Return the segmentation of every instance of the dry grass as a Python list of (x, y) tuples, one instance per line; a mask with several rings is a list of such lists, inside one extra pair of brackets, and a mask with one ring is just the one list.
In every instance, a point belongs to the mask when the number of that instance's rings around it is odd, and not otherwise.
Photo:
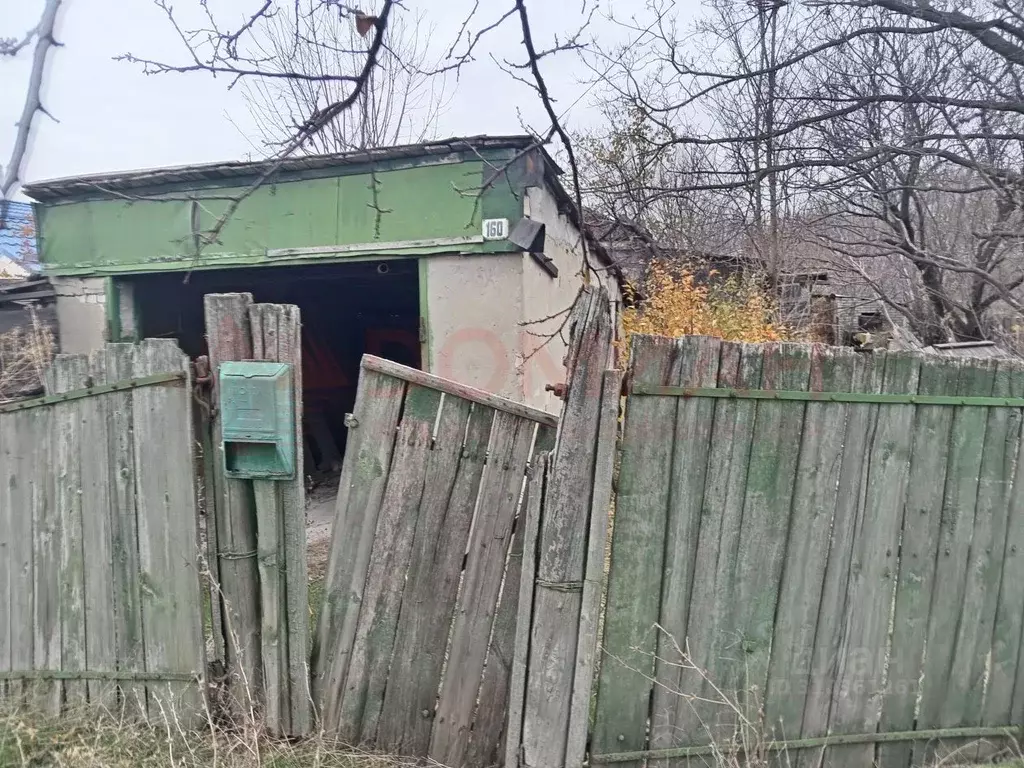
[(321, 735), (293, 742), (269, 738), (260, 728), (216, 726), (211, 722), (201, 730), (187, 730), (175, 722), (143, 723), (110, 713), (91, 710), (78, 715), (68, 714), (58, 719), (18, 711), (0, 710), (0, 765), (4, 768), (165, 768), (398, 768), (404, 764), (394, 758), (360, 753), (344, 747)]
[(34, 310), (30, 310), (31, 322), (25, 327), (17, 328), (0, 335), (0, 403), (37, 392), (42, 389), (45, 373), (51, 362), (56, 351), (56, 345), (51, 329), (41, 321)]
[[(831, 754), (846, 750), (873, 750), (873, 745), (867, 744), (788, 748), (790, 740), (773, 728), (766, 718), (761, 692), (756, 685), (739, 691), (725, 690), (714, 681), (706, 669), (694, 662), (687, 645), (680, 645), (669, 632), (658, 624), (653, 628), (669, 658), (633, 649), (670, 669), (675, 668), (683, 674), (683, 687), (679, 688), (656, 679), (648, 673), (610, 655), (606, 657), (646, 678), (655, 686), (690, 704), (698, 726), (682, 741), (702, 750), (702, 754), (689, 758), (690, 765), (718, 768), (789, 768), (796, 765), (829, 766)], [(1016, 739), (980, 739), (972, 740), (951, 738), (941, 742), (913, 742), (918, 750), (925, 746), (926, 761), (918, 764), (933, 768), (1024, 768), (1024, 748)], [(664, 762), (687, 762), (687, 758), (674, 758)], [(846, 752), (843, 763), (850, 764), (850, 753)], [(869, 758), (863, 765), (869, 768), (874, 764)]]

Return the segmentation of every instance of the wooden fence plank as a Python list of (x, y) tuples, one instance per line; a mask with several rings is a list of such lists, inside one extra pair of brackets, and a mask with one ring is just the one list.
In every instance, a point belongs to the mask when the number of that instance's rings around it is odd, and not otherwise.
[(283, 568), (280, 574), (283, 591), (282, 664), (282, 672), (286, 677), (282, 684), (286, 707), (284, 728), (290, 736), (308, 735), (312, 728), (311, 699), (307, 661), (309, 646), (308, 574), (305, 523), (305, 474), (303, 464), (302, 397), (301, 320), (298, 307), (290, 305), (259, 304), (250, 308), (254, 348), (254, 358), (290, 364), (292, 368), (293, 388), (296, 395), (293, 414), (296, 452), (296, 470), (294, 478), (277, 482), (279, 504), (279, 561)]
[[(500, 765), (503, 753), (501, 742), (506, 721), (510, 689), (509, 685), (513, 662), (519, 594), (522, 572), (525, 530), (524, 514), (519, 515), (513, 537), (499, 602), (496, 611), (482, 679), (478, 695), (478, 704), (462, 765), (471, 767)], [(522, 502), (524, 511), (530, 506), (528, 483)]]
[(520, 768), (523, 716), (530, 630), (536, 575), (536, 554), (548, 457), (548, 452), (533, 455), (527, 478), (527, 495), (522, 514), (524, 521), (523, 554), (517, 608), (516, 633), (510, 682), (504, 762), (505, 768)]
[[(221, 583), (216, 587), (221, 594), (221, 610), (225, 625), (221, 630), (225, 637), (228, 684), (233, 708), (251, 715), (255, 696), (261, 691), (260, 660), (261, 653), (258, 576), (256, 558), (256, 518), (251, 484), (246, 481), (224, 477), (220, 417), (217, 409), (213, 427), (214, 442), (216, 446), (214, 489), (220, 491), (211, 495), (217, 519)], [(219, 400), (218, 368), (223, 361), (252, 359), (252, 343), (249, 314), (252, 294), (233, 294), (207, 294), (204, 298), (205, 323), (213, 382), (214, 404)]]
[[(203, 600), (209, 600), (210, 614), (208, 663), (218, 671), (218, 678), (223, 675), (226, 656), (224, 633), (224, 620), (221, 607), (219, 541), (217, 525), (216, 500), (222, 493), (216, 477), (216, 460), (218, 456), (213, 435), (213, 411), (210, 404), (211, 400), (210, 377), (204, 385), (199, 379), (214, 376), (209, 367), (209, 357), (194, 360), (194, 372), (196, 377), (195, 404), (193, 411), (193, 426), (197, 453), (196, 483), (198, 504), (204, 528), (205, 542), (202, 573)], [(218, 680), (220, 686), (224, 681)]]
[[(974, 529), (969, 551), (964, 599), (951, 669), (945, 714), (949, 722), (964, 726), (979, 725), (983, 706), (986, 670), (997, 606), (1002, 562), (1002, 544), (1005, 540), (1010, 486), (1016, 465), (1019, 434), (1017, 411), (1004, 408), (989, 408), (988, 412), (975, 512)], [(991, 395), (997, 397), (1010, 397), (1010, 368), (1005, 364), (997, 363)]]
[(288, 674), (288, 619), (283, 550), (283, 521), (285, 514), (277, 481), (253, 480), (255, 509), (257, 518), (257, 559), (260, 584), (261, 654), (264, 711), (263, 721), (270, 735), (280, 736), (291, 732), (290, 713), (290, 688)]
[[(106, 447), (109, 468), (112, 568), (112, 586), (114, 597), (115, 644), (119, 670), (134, 673), (144, 672), (146, 668), (142, 620), (140, 575), (133, 426), (133, 397), (130, 391), (107, 394), (105, 400), (108, 411), (108, 441)], [(104, 350), (106, 376), (110, 382), (132, 378), (134, 345), (129, 344), (108, 344)], [(122, 707), (131, 715), (145, 715), (147, 709), (145, 685), (126, 683), (121, 684)]]
[[(935, 569), (944, 483), (938, 480), (946, 476), (950, 433), (955, 409), (947, 406), (919, 406), (916, 413), (906, 505), (901, 543), (899, 573), (895, 598), (895, 614), (886, 689), (880, 722), (882, 730), (905, 731), (913, 729)], [(924, 359), (921, 365), (918, 392), (929, 396), (956, 393), (959, 366), (956, 360)], [(910, 762), (912, 743), (896, 743), (879, 746), (879, 765), (895, 768), (905, 768)]]
[[(954, 415), (940, 526), (940, 540), (932, 600), (933, 609), (928, 621), (926, 655), (917, 728), (945, 727), (958, 719), (956, 705), (948, 701), (960, 619), (967, 590), (970, 544), (973, 537), (980, 477), (989, 409), (980, 407), (959, 407)], [(994, 383), (994, 364), (988, 361), (973, 361), (961, 368), (957, 394), (968, 396), (989, 396)], [(913, 764), (921, 764), (931, 761), (936, 751), (943, 748), (941, 744), (916, 744), (913, 753)]]
[(552, 428), (557, 426), (558, 418), (550, 413), (432, 374), (371, 355), (363, 355), (361, 369), (376, 372), (469, 401), (482, 406), (521, 417)]
[[(831, 530), (836, 507), (838, 484), (846, 427), (847, 409), (846, 404), (809, 402), (806, 407), (785, 557), (772, 645), (767, 688), (765, 694), (765, 724), (777, 739), (794, 738), (800, 734), (810, 673), (810, 660), (819, 612)], [(811, 350), (810, 391), (845, 392), (851, 388), (857, 352), (815, 345)]]
[[(56, 458), (56, 440), (52, 438), (54, 410), (50, 408), (41, 408), (25, 413), (25, 443), (36, 446), (31, 459), (32, 471), (25, 476), (32, 478), (31, 505), (33, 540), (33, 620), (34, 636), (33, 669), (53, 671), (61, 669), (59, 593), (60, 521), (55, 504), (56, 486), (53, 469)], [(31, 700), (35, 708), (54, 715), (59, 713), (62, 689), (57, 681), (39, 681), (31, 685)]]
[[(734, 650), (735, 638), (726, 632), (734, 601), (736, 566), (756, 405), (754, 401), (723, 400), (716, 403), (691, 600), (692, 605), (687, 631), (690, 659), (694, 667), (685, 669), (680, 678), (680, 692), (692, 693), (692, 698), (680, 697), (675, 715), (676, 725), (688, 743), (700, 744), (731, 739), (736, 727), (735, 712), (719, 703), (711, 681), (734, 696), (740, 682), (728, 682), (735, 677)], [(718, 387), (753, 389), (760, 387), (763, 353), (759, 345), (725, 342), (721, 347)], [(683, 764), (700, 762), (683, 760)]]
[[(942, 721), (959, 726), (974, 726), (982, 723), (987, 680), (990, 676), (989, 664), (1001, 580), (1004, 543), (1007, 531), (1010, 491), (1017, 460), (1019, 433), (1019, 411), (1003, 408), (989, 408), (987, 415), (975, 506), (973, 531), (967, 556), (966, 579)], [(1007, 745), (993, 742), (983, 747), (971, 739), (944, 741), (943, 751), (958, 751), (964, 760), (974, 761)], [(985, 367), (994, 369), (991, 396), (1010, 397), (1012, 363), (999, 361)], [(953, 607), (944, 603), (947, 610)]]
[(590, 519), (582, 600), (578, 635), (576, 665), (573, 682), (565, 761), (566, 766), (582, 765), (585, 757), (596, 665), (598, 661), (598, 634), (600, 622), (609, 516), (612, 502), (612, 478), (617, 450), (618, 422), (622, 376), (619, 371), (606, 371), (603, 378), (593, 488), (590, 506)]
[[(877, 728), (885, 677), (886, 646), (897, 563), (897, 553), (909, 472), (915, 410), (914, 406), (885, 406), (879, 414), (870, 446), (869, 465), (863, 493), (864, 502), (856, 523), (845, 616), (845, 632), (841, 641), (830, 715), (831, 733), (871, 733)], [(917, 391), (920, 359), (910, 354), (888, 353), (885, 364), (884, 391), (890, 393), (912, 393)], [(831, 749), (828, 759), (832, 766), (862, 766), (874, 760), (874, 744), (844, 746)]]
[(340, 707), (376, 529), (378, 516), (392, 456), (405, 387), (403, 380), (365, 370), (361, 372), (354, 412), (355, 422), (349, 433), (340, 481), (323, 600), (312, 657), (314, 699), (324, 728), (334, 731), (339, 725)]
[[(91, 671), (116, 672), (116, 649), (113, 580), (112, 521), (112, 500), (113, 490), (110, 473), (110, 455), (106, 449), (109, 439), (109, 416), (108, 395), (87, 398), (80, 401), (82, 444), (88, 448), (81, 455), (81, 495), (83, 530), (83, 549), (85, 553), (84, 596), (87, 669)], [(114, 711), (117, 705), (117, 685), (112, 681), (89, 680), (87, 684), (90, 705)], [(90, 365), (91, 379), (94, 384), (111, 383), (107, 377), (105, 350), (100, 349), (91, 356)]]
[[(147, 672), (189, 672), (205, 678), (205, 664), (199, 577), (199, 552), (196, 501), (193, 483), (194, 460), (191, 427), (191, 387), (189, 379), (183, 385), (138, 388), (133, 395), (133, 430), (135, 449), (140, 574), (143, 624)], [(196, 722), (204, 712), (201, 692), (195, 683), (150, 684), (147, 688), (149, 716), (164, 721), (175, 716), (186, 723)], [(188, 362), (174, 341), (148, 339), (134, 350), (133, 375), (139, 377), (159, 373), (189, 370)]]
[[(827, 734), (843, 633), (855, 533), (863, 501), (863, 491), (868, 465), (867, 458), (880, 406), (858, 404), (849, 406), (844, 447), (837, 492), (837, 501), (811, 661), (811, 671), (803, 719), (803, 736), (812, 737)], [(856, 362), (851, 390), (855, 392), (878, 393), (882, 390), (885, 358), (885, 352), (859, 356)], [(821, 766), (824, 749), (809, 749), (795, 755), (794, 760), (801, 768)]]
[[(31, 670), (36, 668), (34, 618), (38, 564), (35, 560), (34, 526), (41, 507), (53, 504), (51, 421), (48, 409), (40, 409), (34, 413), (17, 414), (11, 421), (4, 415), (4, 425), (0, 425), (7, 468), (15, 473), (0, 478), (7, 486), (0, 490), (0, 504), (6, 504), (11, 511), (10, 530), (14, 548), (7, 559), (10, 566), (10, 592), (13, 604), (10, 616), (11, 668), (17, 670)], [(8, 688), (19, 701), (27, 701), (25, 694), (30, 692), (31, 684), (15, 685), (11, 683)], [(6, 432), (8, 424), (12, 430)]]
[[(1020, 661), (1021, 641), (1024, 630), (1024, 462), (1024, 446), (1018, 434), (1018, 452), (1016, 470), (1010, 495), (1009, 522), (1004, 544), (1001, 585), (992, 643), (992, 664), (982, 723), (988, 725), (1024, 722), (1024, 665)], [(1024, 366), (1017, 365), (1011, 374), (1011, 392), (1014, 397), (1024, 396)], [(1017, 410), (1017, 430), (1024, 428), (1024, 414)]]
[[(55, 500), (58, 525), (60, 560), (58, 574), (61, 662), (62, 671), (86, 671), (85, 584), (85, 563), (83, 542), (81, 458), (87, 447), (83, 444), (82, 423), (83, 400), (54, 405), (56, 472)], [(81, 389), (88, 385), (88, 359), (83, 356), (59, 355), (53, 364), (47, 389), (52, 394)], [(64, 684), (65, 704), (70, 709), (79, 711), (87, 704), (87, 688), (85, 682), (68, 680)]]
[[(739, 638), (742, 655), (736, 654), (742, 669), (740, 681), (741, 701), (745, 702), (745, 715), (750, 722), (756, 722), (760, 715), (768, 674), (770, 646), (784, 560), (805, 407), (763, 400), (757, 404), (737, 560), (736, 602), (732, 620), (733, 636)], [(766, 389), (806, 390), (809, 382), (810, 358), (807, 346), (784, 344), (765, 344), (761, 386)]]
[[(970, 662), (966, 677), (968, 689), (966, 706), (962, 719), (966, 725), (984, 725), (992, 723), (988, 706), (993, 686), (993, 675), (1005, 672), (997, 668), (996, 626), (998, 617), (1004, 564), (1007, 554), (1006, 543), (1013, 503), (1013, 481), (1018, 469), (1021, 434), (1021, 411), (1014, 409), (990, 409), (979, 488), (978, 521), (988, 522), (987, 526), (976, 525), (975, 537), (972, 541), (971, 572), (975, 582), (968, 584), (968, 601), (972, 588), (981, 607), (969, 657)], [(1022, 366), (1019, 361), (999, 360), (992, 395), (1006, 397), (1018, 396)], [(980, 745), (976, 754), (966, 755), (978, 761), (986, 761), (995, 752), (1006, 747), (1005, 743)], [(1009, 706), (997, 724), (1011, 723)], [(955, 662), (954, 676), (959, 668), (968, 668), (968, 663), (960, 665)]]
[[(256, 547), (260, 592), (260, 630), (263, 714), (263, 722), (272, 735), (280, 736), (291, 732), (290, 711), (288, 598), (285, 573), (284, 530), (285, 511), (281, 491), (282, 481), (252, 480), (256, 521)], [(279, 309), (277, 305), (250, 305), (248, 309), (254, 360), (278, 361)], [(300, 442), (296, 442), (296, 480), (302, 482)], [(302, 391), (300, 386), (292, 389), (297, 395)]]
[[(656, 750), (675, 746), (680, 736), (676, 726), (676, 711), (680, 701), (680, 680), (684, 670), (678, 649), (685, 649), (693, 573), (697, 551), (701, 511), (708, 464), (709, 440), (713, 431), (714, 400), (707, 398), (680, 399), (675, 414), (673, 440), (674, 451), (669, 475), (661, 480), (671, 487), (666, 524), (666, 538), (659, 617), (660, 632), (657, 639), (650, 735), (650, 748)], [(677, 351), (682, 357), (681, 386), (713, 387), (717, 383), (721, 341), (708, 337), (691, 336), (678, 339)]]
[(537, 589), (534, 600), (523, 731), (524, 761), (535, 768), (561, 768), (564, 762), (577, 646), (589, 515), (591, 510), (600, 410), (602, 383), (612, 337), (610, 310), (606, 291), (584, 291), (574, 305), (570, 319), (570, 347), (568, 351), (568, 385), (544, 501), (545, 511), (541, 524), (537, 572), (538, 584), (550, 585)]
[[(20, 465), (15, 448), (17, 437), (17, 414), (0, 415), (0, 673), (15, 670), (13, 663), (16, 627), (14, 619), (25, 620), (18, 608), (25, 604), (31, 605), (31, 591), (17, 593), (12, 589), (19, 557), (27, 542), (23, 540), (20, 528), (16, 529), (16, 516), (21, 517), (22, 506), (14, 513)], [(16, 681), (0, 681), (0, 701), (17, 704), (21, 691)], [(31, 559), (31, 546), (28, 550)]]
[(430, 730), (467, 540), (486, 456), (486, 450), (494, 411), (446, 394), (443, 401), (421, 505), (406, 589), (394, 642), (397, 649), (416, 649), (416, 653), (398, 651), (393, 660), (376, 741), (377, 747), (387, 753), (415, 757), (425, 756), (429, 747)]
[(534, 422), (500, 411), (495, 417), (488, 453), (488, 460), (481, 483), (477, 514), (472, 526), (463, 582), (457, 604), (450, 649), (432, 733), (429, 757), (441, 764), (455, 768), (462, 768), (469, 737), (469, 729), (475, 709), (496, 605), (505, 568), (513, 523), (520, 501), (535, 430)]
[[(678, 398), (637, 396), (627, 400), (619, 476), (604, 635), (605, 656), (599, 676), (598, 703), (591, 748), (598, 754), (645, 749), (656, 640), (655, 625), (658, 621), (669, 488), (664, 479), (671, 472), (672, 442)], [(673, 385), (679, 380), (681, 360), (676, 343), (666, 338), (634, 336), (630, 353), (632, 382), (655, 385)], [(626, 763), (622, 768), (636, 768), (634, 763)]]
[(440, 393), (413, 385), (408, 392), (379, 516), (341, 709), (339, 733), (341, 738), (351, 744), (372, 745), (375, 739), (393, 652), (400, 609), (413, 549), (431, 452), (432, 432), (440, 402)]

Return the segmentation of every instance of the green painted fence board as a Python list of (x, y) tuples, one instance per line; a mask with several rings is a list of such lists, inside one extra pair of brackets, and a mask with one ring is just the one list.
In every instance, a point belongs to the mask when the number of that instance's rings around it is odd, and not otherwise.
[[(862, 487), (865, 481), (868, 453), (879, 408), (868, 404), (858, 404), (849, 406), (844, 445), (837, 488), (837, 499), (811, 659), (811, 672), (804, 710), (801, 737), (819, 737), (828, 733), (830, 716), (844, 630), (844, 614), (847, 609), (847, 597), (856, 526), (862, 504)], [(863, 392), (878, 392), (882, 390), (885, 354), (860, 356), (854, 365), (852, 390)], [(802, 767), (820, 765), (820, 752), (799, 754), (795, 762)]]
[[(765, 723), (775, 738), (789, 738), (800, 734), (811, 669), (810, 665), (827, 561), (829, 540), (835, 514), (848, 408), (844, 405), (811, 402), (807, 404), (793, 496), (792, 511), (774, 629), (767, 687), (765, 693)], [(851, 350), (814, 347), (811, 354), (810, 387), (812, 391), (840, 391), (851, 387), (857, 354)]]
[[(739, 697), (749, 721), (756, 721), (763, 703), (768, 674), (771, 643), (790, 520), (805, 405), (763, 401), (757, 403), (737, 561), (736, 598), (730, 623), (737, 643), (737, 662), (743, 670)], [(809, 348), (804, 345), (767, 343), (764, 347), (761, 387), (794, 390), (807, 388), (809, 382), (810, 364)]]
[[(626, 412), (619, 475), (604, 636), (604, 659), (599, 678), (598, 705), (591, 748), (598, 753), (647, 748), (646, 732), (657, 636), (666, 522), (670, 489), (664, 478), (670, 475), (677, 398), (630, 399)], [(634, 337), (631, 350), (633, 380), (639, 383), (674, 384), (679, 380), (683, 363), (678, 342), (658, 337)]]
[[(954, 416), (940, 527), (940, 540), (927, 639), (927, 646), (918, 727), (952, 727), (959, 718), (959, 703), (950, 700), (948, 694), (953, 683), (953, 665), (956, 657), (961, 613), (967, 607), (964, 603), (967, 592), (970, 549), (976, 517), (979, 483), (989, 411), (979, 407), (958, 408)], [(996, 366), (989, 360), (961, 367), (957, 395), (990, 396), (994, 382)], [(914, 747), (913, 765), (925, 764), (933, 759), (939, 744)]]
[[(943, 499), (943, 485), (935, 480), (946, 475), (949, 439), (955, 409), (947, 406), (926, 406), (918, 408), (915, 420), (911, 463), (901, 543), (899, 572), (895, 596), (894, 619), (888, 674), (880, 723), (883, 730), (901, 731), (913, 728), (924, 653), (939, 536), (939, 524)], [(956, 391), (959, 369), (957, 361), (924, 360), (921, 367), (917, 392), (924, 394)], [(907, 742), (879, 747), (879, 757), (884, 766), (908, 766), (913, 746)]]
[[(672, 490), (668, 503), (665, 552), (655, 667), (650, 740), (650, 749), (660, 749), (675, 745), (680, 735), (675, 722), (684, 660), (679, 651), (686, 648), (686, 634), (702, 507), (715, 403), (711, 400), (690, 399), (677, 403), (672, 440), (676, 447), (668, 474), (663, 480)], [(717, 382), (721, 342), (715, 338), (695, 337), (680, 338), (676, 352), (682, 360), (681, 382), (683, 386), (710, 386)]]
[[(947, 693), (947, 718), (957, 726), (977, 726), (982, 724), (992, 642), (1000, 589), (1011, 489), (1016, 467), (1020, 429), (1020, 411), (995, 408), (988, 411), (972, 538), (967, 562), (967, 581)], [(996, 365), (992, 396), (1010, 395), (1012, 363), (999, 361)], [(978, 760), (977, 750), (969, 748), (964, 756)]]
[[(992, 664), (983, 720), (984, 724), (991, 725), (1001, 722), (1024, 722), (1024, 664), (1020, 664), (1021, 641), (1024, 630), (1024, 470), (1021, 439), (1019, 433), (1017, 462), (1010, 492), (1007, 534), (1002, 548), (1003, 554), (1001, 585), (992, 642)], [(1018, 392), (1024, 391), (1024, 367), (1017, 367), (1011, 377), (1011, 391)], [(1024, 419), (1018, 418), (1017, 430), (1024, 428)]]
[[(872, 730), (877, 726), (885, 674), (885, 655), (893, 590), (895, 586), (898, 548), (909, 473), (915, 406), (888, 406), (884, 414), (878, 414), (869, 449), (866, 477), (862, 490), (863, 501), (855, 524), (846, 609), (830, 717), (830, 731), (834, 733), (860, 733)], [(885, 360), (883, 391), (897, 393), (917, 391), (920, 364), (918, 358), (909, 354), (889, 353)], [(825, 757), (833, 765), (860, 766), (871, 763), (874, 747), (845, 746), (835, 748)]]
[[(714, 420), (701, 515), (701, 521), (686, 639), (693, 668), (686, 668), (680, 677), (675, 709), (676, 741), (696, 744), (731, 737), (736, 727), (735, 713), (721, 702), (718, 691), (729, 691), (732, 696), (739, 687), (733, 649), (734, 639), (726, 630), (734, 601), (737, 574), (736, 565), (756, 404), (752, 401), (720, 401), (715, 404)], [(760, 383), (763, 355), (758, 345), (726, 342), (721, 347), (718, 380), (720, 386), (755, 387)], [(681, 695), (693, 691), (693, 698)]]

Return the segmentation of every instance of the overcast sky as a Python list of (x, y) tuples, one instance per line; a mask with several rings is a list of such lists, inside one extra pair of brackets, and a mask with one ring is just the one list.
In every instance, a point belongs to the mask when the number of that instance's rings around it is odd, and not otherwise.
[[(56, 38), (65, 45), (50, 55), (43, 102), (60, 123), (44, 118), (38, 120), (23, 178), (29, 181), (68, 175), (244, 158), (254, 154), (255, 131), (240, 91), (228, 91), (226, 81), (201, 74), (144, 75), (139, 66), (113, 60), (114, 56), (128, 51), (150, 59), (182, 61), (184, 51), (163, 14), (150, 0), (65, 0)], [(521, 60), (521, 33), (516, 19), (511, 19), (497, 32), (490, 35), (478, 62), (465, 69), (459, 81), (448, 83), (449, 103), (437, 126), (438, 136), (519, 133), (523, 121), (542, 131), (547, 125), (539, 100), (527, 87), (512, 80), (490, 61), (487, 54)], [(574, 53), (544, 59), (544, 72), (561, 109), (568, 109), (566, 123), (575, 128), (592, 126), (599, 120), (593, 102), (596, 91), (587, 87), (589, 72)], [(23, 51), (16, 59), (0, 61), (0, 162), (6, 161), (25, 94), (31, 51)], [(552, 34), (580, 25), (580, 1), (534, 0), (529, 6), (539, 49), (552, 44)], [(410, 10), (427, 9), (434, 27), (433, 41), (447, 48), (473, 0), (406, 0)], [(0, 37), (19, 37), (37, 21), (43, 0), (0, 0)], [(221, 19), (239, 18), (262, 4), (256, 0), (209, 0)], [(619, 26), (597, 17), (589, 33), (610, 41), (631, 39)], [(603, 0), (603, 9), (621, 16), (643, 8), (643, 0)], [(177, 0), (174, 7), (179, 14), (196, 5), (196, 0)], [(480, 5), (504, 9), (508, 4), (487, 0)], [(493, 18), (482, 14), (471, 29)]]

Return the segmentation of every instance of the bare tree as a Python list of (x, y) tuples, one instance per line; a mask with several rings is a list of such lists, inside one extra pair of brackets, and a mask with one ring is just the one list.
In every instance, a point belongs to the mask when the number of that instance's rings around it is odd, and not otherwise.
[[(715, 222), (719, 236), (695, 250), (711, 251), (735, 261), (745, 261), (776, 282), (784, 239), (782, 223), (793, 202), (792, 171), (779, 167), (793, 155), (792, 139), (777, 137), (772, 127), (794, 120), (803, 106), (785, 96), (793, 90), (794, 73), (780, 70), (774, 65), (798, 49), (802, 34), (798, 24), (781, 11), (782, 5), (770, 2), (753, 4), (714, 0), (691, 34), (679, 32), (673, 16), (673, 3), (657, 1), (649, 6), (653, 20), (615, 21), (639, 38), (609, 51), (598, 50), (592, 68), (614, 110), (630, 115), (634, 143), (643, 142), (648, 164), (660, 168), (658, 183), (632, 191), (633, 198), (647, 196), (652, 207), (662, 208), (671, 201), (686, 197), (690, 209), (699, 208)], [(707, 66), (714, 64), (737, 74), (727, 87), (709, 88), (696, 71), (684, 65), (683, 48)], [(684, 142), (680, 138), (715, 135), (751, 135), (750, 142)], [(610, 122), (613, 131), (604, 137), (609, 148), (615, 144), (624, 122)]]
[(26, 159), (34, 121), (39, 113), (47, 114), (41, 95), (48, 56), (53, 47), (58, 44), (53, 37), (58, 14), (63, 0), (47, 0), (37, 24), (20, 38), (0, 38), (0, 59), (15, 56), (23, 50), (34, 45), (31, 69), (22, 111), (17, 127), (16, 137), (7, 161), (0, 169), (0, 228), (3, 228), (7, 209), (6, 201), (19, 185), (22, 171)]
[[(1021, 120), (1010, 113), (953, 104), (938, 107), (918, 101), (912, 96), (931, 92), (978, 102), (995, 97), (989, 85), (972, 75), (995, 64), (986, 52), (980, 60), (949, 30), (925, 35), (863, 38), (830, 53), (818, 90), (817, 105), (825, 112), (839, 99), (866, 104), (851, 116), (816, 122), (812, 132), (826, 152), (847, 162), (825, 175), (816, 169), (807, 176), (820, 216), (810, 231), (820, 239), (822, 259), (870, 262), (867, 272), (888, 288), (876, 292), (888, 305), (904, 316), (917, 336), (928, 342), (985, 338), (994, 327), (993, 310), (1020, 285), (1024, 274), (1019, 265), (1022, 224), (1020, 191), (1016, 183), (1008, 185), (991, 169), (1020, 167)], [(871, 102), (892, 90), (911, 97), (899, 107)], [(881, 11), (877, 22), (885, 23), (888, 12)]]
[[(307, 117), (342, 98), (345, 86), (331, 78), (332, 73), (355, 70), (366, 54), (367, 43), (359, 27), (341, 14), (317, 13), (318, 0), (302, 0), (294, 6), (283, 8), (254, 31), (253, 48), (261, 50), (269, 65), (281, 72), (301, 72), (310, 78), (260, 78), (244, 84), (244, 94), (264, 145), (275, 149), (288, 140)], [(432, 27), (425, 13), (394, 16), (390, 24), (388, 38), (361, 94), (353, 106), (310, 138), (306, 148), (321, 154), (423, 141), (435, 137), (436, 121), (446, 102), (446, 77), (427, 74), (439, 64), (431, 56), (428, 48)]]
[[(653, 5), (655, 31), (639, 58), (644, 68), (617, 71), (608, 79), (614, 93), (661, 130), (650, 151), (676, 154), (684, 147), (707, 164), (677, 169), (674, 179), (646, 185), (648, 201), (703, 192), (750, 200), (755, 231), (765, 231), (764, 203), (777, 216), (767, 222), (770, 244), (796, 236), (816, 244), (821, 263), (841, 264), (869, 286), (927, 342), (991, 336), (1002, 315), (1021, 312), (1022, 175), (1021, 160), (1024, 47), (1022, 13), (1013, 4), (972, 0), (942, 7), (914, 0), (819, 0), (802, 4), (767, 4), (720, 0), (729, 10), (703, 25), (705, 35), (717, 27), (731, 44), (702, 49), (675, 31), (669, 8)], [(783, 48), (771, 25), (789, 29)], [(964, 215), (973, 218), (964, 237)]]
[[(213, 227), (202, 235), (203, 244), (215, 241), (241, 202), (275, 173), (280, 161), (313, 145), (314, 140), (357, 108), (385, 56), (392, 53), (392, 22), (410, 9), (397, 0), (384, 0), (374, 15), (333, 0), (309, 0), (307, 15), (341, 18), (342, 23), (354, 24), (360, 37), (365, 33), (370, 41), (362, 55), (339, 56), (325, 72), (307, 71), (300, 61), (284, 62), (267, 54), (261, 44), (272, 35), (267, 32), (296, 0), (252, 0), (252, 11), (233, 21), (217, 16), (206, 2), (196, 0), (194, 9), (206, 20), (197, 28), (187, 27), (166, 0), (154, 0), (178, 34), (184, 56), (180, 62), (156, 60), (132, 53), (123, 54), (120, 59), (141, 65), (148, 74), (199, 73), (228, 77), (231, 87), (240, 82), (320, 83), (329, 85), (319, 103), (308, 105), (309, 115), (295, 114), (293, 134), (280, 142), (264, 172), (232, 200)], [(583, 210), (574, 145), (559, 113), (542, 71), (548, 60), (560, 54), (581, 49), (581, 36), (592, 14), (590, 3), (583, 3), (581, 25), (571, 34), (562, 29), (544, 30), (545, 39), (536, 40), (526, 0), (510, 0), (498, 6), (476, 2), (457, 27), (438, 30), (437, 37), (452, 42), (434, 68), (415, 72), (433, 78), (450, 75), (455, 77), (485, 51), (486, 43), (501, 31), (521, 36), (524, 59), (498, 61), (508, 73), (534, 90), (548, 120), (548, 127), (538, 132), (534, 148), (556, 139), (569, 165), (576, 209)], [(586, 237), (581, 239), (581, 248), (588, 270), (596, 269), (589, 263)], [(304, 41), (301, 25), (291, 31), (296, 45)], [(502, 168), (495, 168), (484, 187), (500, 179)], [(400, 60), (395, 63), (413, 69)]]

